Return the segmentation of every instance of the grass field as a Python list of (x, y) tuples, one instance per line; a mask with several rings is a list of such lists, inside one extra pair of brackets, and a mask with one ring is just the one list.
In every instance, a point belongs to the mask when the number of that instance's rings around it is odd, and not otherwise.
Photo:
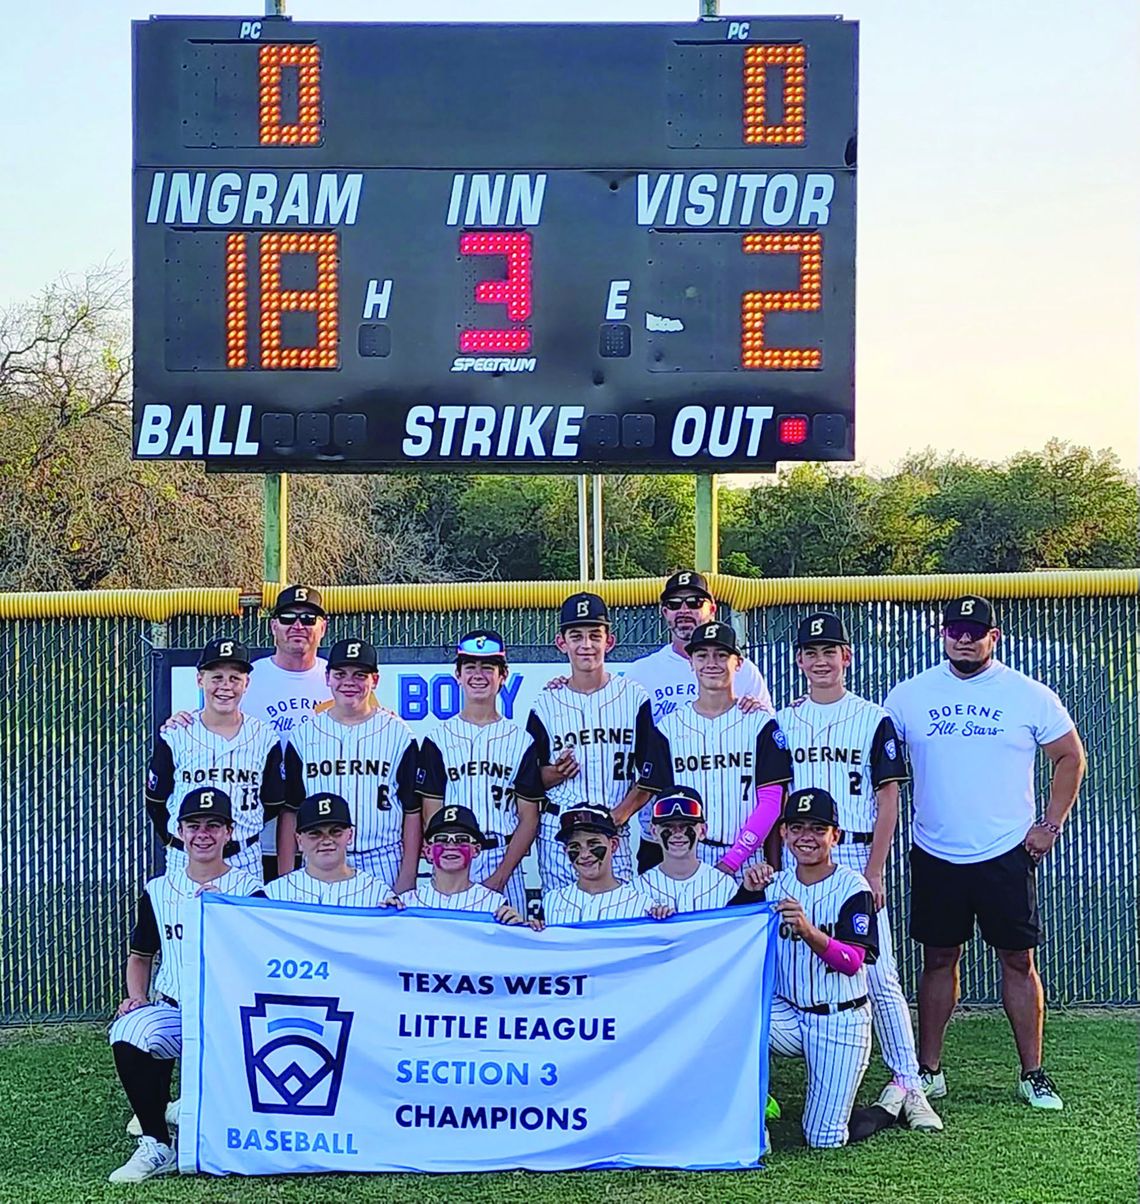
[[(799, 1130), (802, 1064), (778, 1062), (773, 1083), (785, 1115), (771, 1130), (776, 1152), (765, 1171), (704, 1173), (626, 1171), (454, 1176), (313, 1176), (290, 1179), (163, 1178), (137, 1187), (112, 1188), (105, 1178), (134, 1148), (124, 1131), (128, 1110), (117, 1084), (103, 1030), (93, 1026), (0, 1032), (0, 1200), (26, 1203), (112, 1200), (262, 1202), (293, 1201), (365, 1201), (436, 1204), (582, 1204), (622, 1200), (659, 1204), (835, 1202), (865, 1204), (1025, 1202), (1095, 1204), (1137, 1200), (1137, 1018), (1135, 1014), (1053, 1015), (1047, 1028), (1048, 1065), (1065, 1097), (1063, 1114), (1038, 1114), (1014, 1099), (1015, 1057), (1003, 1015), (988, 1013), (960, 1017), (951, 1028), (946, 1060), (951, 1095), (938, 1104), (947, 1126), (940, 1136), (892, 1130), (852, 1149), (815, 1153), (803, 1147)], [(863, 1094), (870, 1103), (885, 1078), (881, 1065), (873, 1062)], [(715, 1118), (693, 1117), (694, 1123), (715, 1123)]]

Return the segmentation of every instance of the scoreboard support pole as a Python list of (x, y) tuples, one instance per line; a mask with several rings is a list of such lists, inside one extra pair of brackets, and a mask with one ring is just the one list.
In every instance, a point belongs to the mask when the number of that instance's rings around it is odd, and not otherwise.
[(579, 578), (582, 582), (589, 581), (589, 576), (588, 487), (589, 478), (587, 474), (579, 474), (577, 478), (578, 528)]
[(269, 473), (264, 476), (263, 501), (263, 558), (264, 580), (272, 583), (285, 584), (288, 565), (288, 476), (284, 473)]

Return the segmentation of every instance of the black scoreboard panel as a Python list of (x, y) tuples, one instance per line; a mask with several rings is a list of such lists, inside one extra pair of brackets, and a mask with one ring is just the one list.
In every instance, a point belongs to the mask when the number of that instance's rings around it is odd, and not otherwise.
[(787, 459), (854, 458), (854, 349), (856, 25), (836, 19), (731, 18), (688, 25), (323, 25), (276, 19), (154, 19), (134, 24), (134, 452), (140, 458), (201, 458), (217, 469), (318, 470), (412, 467), (746, 471)]

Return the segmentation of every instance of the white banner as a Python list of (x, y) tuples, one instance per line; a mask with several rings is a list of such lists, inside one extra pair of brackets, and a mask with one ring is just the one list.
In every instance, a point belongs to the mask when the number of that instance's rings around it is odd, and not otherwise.
[(185, 943), (183, 1060), (179, 1164), (183, 1172), (270, 1174), (331, 1171), (456, 1171), (604, 1167), (755, 1168), (766, 1151), (767, 1035), (773, 986), (776, 915), (767, 904), (669, 919), (553, 927), (539, 933), (453, 912), (350, 910), (206, 894), (194, 910)]

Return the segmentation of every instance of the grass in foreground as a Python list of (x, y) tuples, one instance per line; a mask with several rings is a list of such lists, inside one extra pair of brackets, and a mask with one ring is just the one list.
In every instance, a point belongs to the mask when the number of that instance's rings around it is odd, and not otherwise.
[[(851, 1149), (816, 1153), (803, 1147), (798, 1123), (803, 1096), (801, 1063), (777, 1061), (774, 1086), (785, 1115), (770, 1131), (776, 1151), (765, 1171), (708, 1173), (632, 1171), (431, 1176), (393, 1175), (242, 1179), (164, 1178), (133, 1188), (107, 1185), (106, 1175), (129, 1156), (134, 1144), (123, 1132), (129, 1109), (115, 1079), (103, 1030), (94, 1026), (7, 1032), (0, 1036), (0, 1199), (28, 1204), (109, 1200), (257, 1202), (299, 1201), (369, 1201), (405, 1204), (584, 1204), (631, 1199), (648, 1204), (764, 1204), (824, 1204), (1039, 1202), (1043, 1204), (1109, 1204), (1137, 1200), (1137, 1019), (1134, 1014), (1056, 1015), (1048, 1022), (1048, 1064), (1067, 1103), (1061, 1114), (1038, 1114), (1013, 1098), (1017, 1063), (1005, 1018), (999, 1013), (960, 1017), (951, 1027), (946, 1060), (951, 1095), (937, 1104), (947, 1126), (940, 1136), (892, 1130)], [(877, 1060), (869, 1070), (860, 1102), (872, 1102), (886, 1077)], [(715, 1123), (715, 1118), (693, 1117), (693, 1123)]]

